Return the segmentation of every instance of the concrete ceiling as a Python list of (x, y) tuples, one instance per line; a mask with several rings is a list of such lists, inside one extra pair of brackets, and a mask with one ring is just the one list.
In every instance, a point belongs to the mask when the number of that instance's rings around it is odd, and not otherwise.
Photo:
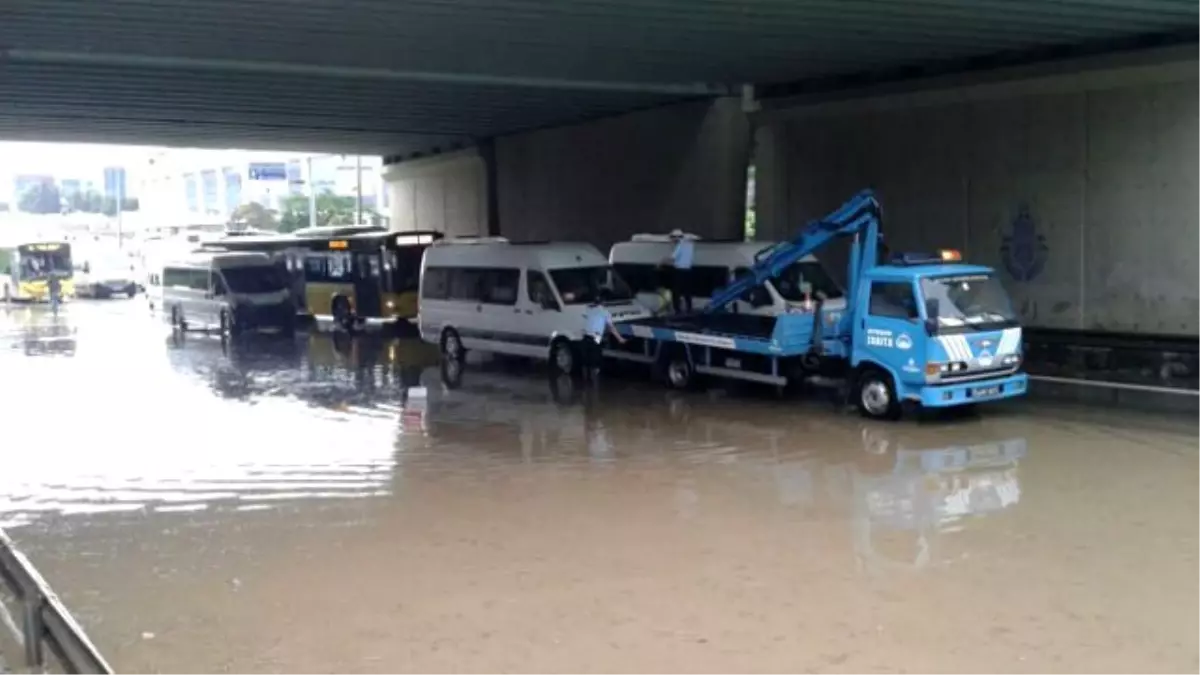
[(692, 97), (738, 92), (741, 85), (804, 82), (999, 55), (1019, 55), (1049, 48), (1112, 44), (1131, 39), (1196, 41), (1198, 13), (1196, 0), (341, 0), (4, 0), (0, 14), (0, 138), (105, 142), (206, 147), (277, 148), (387, 154), (451, 147), (481, 138), (588, 119)]

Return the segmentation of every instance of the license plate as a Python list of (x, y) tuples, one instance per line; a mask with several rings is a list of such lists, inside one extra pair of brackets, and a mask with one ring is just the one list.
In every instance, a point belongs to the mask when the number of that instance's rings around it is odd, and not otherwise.
[(732, 358), (728, 358), (724, 361), (727, 368), (736, 369), (740, 369), (742, 365), (741, 360)]
[(971, 390), (972, 397), (982, 397), (995, 396), (1000, 393), (1001, 387), (997, 385), (998, 386), (980, 387)]

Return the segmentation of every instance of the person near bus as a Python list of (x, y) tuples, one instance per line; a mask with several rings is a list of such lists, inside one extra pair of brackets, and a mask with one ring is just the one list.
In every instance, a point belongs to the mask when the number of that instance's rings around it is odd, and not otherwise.
[(670, 287), (673, 309), (676, 314), (682, 313), (684, 307), (687, 313), (691, 313), (693, 309), (692, 288), (692, 268), (694, 256), (694, 241), (678, 229), (671, 232), (670, 237), (676, 243), (670, 257), (664, 260), (664, 264), (670, 267)]
[(52, 272), (49, 275), (47, 284), (48, 288), (48, 299), (53, 313), (57, 313), (61, 297), (61, 283), (57, 275)]
[(584, 314), (585, 325), (583, 335), (579, 344), (579, 351), (582, 361), (584, 379), (595, 379), (599, 371), (602, 357), (602, 346), (606, 331), (610, 333), (618, 343), (623, 344), (627, 341), (616, 329), (611, 313), (601, 302), (600, 298), (596, 297), (589, 305)]

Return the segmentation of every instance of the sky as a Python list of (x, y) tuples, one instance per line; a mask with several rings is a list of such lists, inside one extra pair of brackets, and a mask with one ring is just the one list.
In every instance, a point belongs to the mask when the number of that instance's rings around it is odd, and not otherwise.
[(105, 145), (0, 142), (0, 175), (25, 174), (88, 175), (100, 173), (105, 166), (130, 166), (143, 164), (159, 148)]

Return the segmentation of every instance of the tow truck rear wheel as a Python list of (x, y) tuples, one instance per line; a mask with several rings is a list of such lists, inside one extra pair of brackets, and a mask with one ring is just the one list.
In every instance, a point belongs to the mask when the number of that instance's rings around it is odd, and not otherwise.
[(687, 390), (693, 386), (695, 378), (695, 371), (685, 352), (679, 351), (668, 358), (664, 373), (667, 383), (673, 388), (679, 390)]
[(890, 376), (886, 373), (876, 368), (867, 368), (861, 371), (854, 389), (856, 404), (861, 414), (870, 419), (889, 420), (897, 419), (901, 412), (901, 406), (895, 394), (895, 389)]

